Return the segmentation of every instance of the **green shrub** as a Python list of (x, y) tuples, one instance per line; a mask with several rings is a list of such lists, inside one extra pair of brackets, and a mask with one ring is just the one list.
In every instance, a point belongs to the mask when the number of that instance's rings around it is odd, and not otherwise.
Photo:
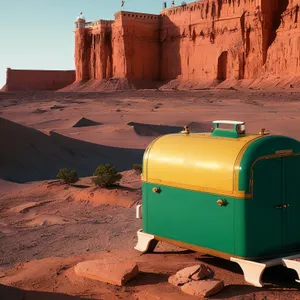
[(69, 183), (74, 183), (78, 181), (78, 176), (75, 170), (70, 170), (66, 168), (61, 168), (63, 169), (60, 169), (56, 177), (56, 178), (64, 181), (64, 183), (71, 184)]
[(115, 167), (109, 164), (105, 164), (107, 165), (102, 165), (98, 166), (94, 173), (94, 178), (92, 178), (92, 182), (98, 186), (103, 187), (109, 187), (118, 184), (122, 177), (122, 175), (118, 173)]
[(135, 164), (134, 163), (133, 168), (137, 173), (141, 174), (142, 172), (142, 164)]

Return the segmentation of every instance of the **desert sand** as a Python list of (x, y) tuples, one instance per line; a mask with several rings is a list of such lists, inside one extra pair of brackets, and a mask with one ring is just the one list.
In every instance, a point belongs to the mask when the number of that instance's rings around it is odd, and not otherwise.
[[(52, 299), (125, 299), (148, 300), (164, 299), (169, 300), (194, 299), (168, 283), (168, 277), (184, 267), (203, 262), (214, 269), (216, 278), (224, 280), (225, 289), (211, 299), (300, 299), (299, 286), (295, 281), (297, 275), (294, 271), (277, 267), (266, 270), (263, 280), (267, 283), (264, 288), (256, 288), (246, 283), (238, 265), (227, 261), (160, 243), (155, 253), (142, 255), (133, 249), (137, 241), (136, 232), (141, 226), (141, 220), (135, 218), (135, 205), (142, 202), (140, 175), (132, 170), (132, 164), (141, 163), (144, 150), (151, 141), (160, 135), (180, 131), (186, 124), (196, 131), (210, 131), (212, 120), (221, 119), (231, 119), (245, 121), (247, 131), (257, 133), (263, 128), (272, 133), (287, 135), (300, 140), (300, 106), (299, 91), (294, 89), (274, 91), (223, 89), (193, 91), (170, 91), (148, 90), (104, 92), (100, 93), (48, 92), (0, 93), (0, 295), (0, 299)], [(118, 287), (76, 276), (73, 268), (78, 262), (100, 258), (114, 262), (130, 260), (138, 263), (141, 274), (124, 287)], [(120, 188), (105, 190), (95, 189), (90, 180), (96, 167), (103, 163), (113, 163), (123, 175)], [(66, 186), (55, 180), (57, 172), (62, 167), (75, 168), (81, 180), (74, 185)]]

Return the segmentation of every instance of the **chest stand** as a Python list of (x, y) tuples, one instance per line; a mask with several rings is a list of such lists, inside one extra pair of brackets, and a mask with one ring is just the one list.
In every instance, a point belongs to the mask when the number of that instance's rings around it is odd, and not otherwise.
[(263, 287), (264, 285), (261, 279), (264, 271), (266, 268), (279, 265), (282, 265), (288, 268), (293, 269), (297, 272), (299, 280), (295, 280), (300, 283), (300, 261), (295, 260), (300, 258), (300, 252), (298, 254), (290, 256), (285, 257), (281, 257), (270, 260), (266, 260), (258, 262), (240, 259), (231, 257), (230, 260), (237, 263), (241, 268), (243, 272), (245, 281), (257, 287)]
[(137, 231), (137, 233), (138, 241), (136, 246), (133, 248), (143, 253), (149, 252), (153, 252), (158, 242), (155, 238), (154, 235), (148, 234), (143, 232), (141, 228), (140, 230)]

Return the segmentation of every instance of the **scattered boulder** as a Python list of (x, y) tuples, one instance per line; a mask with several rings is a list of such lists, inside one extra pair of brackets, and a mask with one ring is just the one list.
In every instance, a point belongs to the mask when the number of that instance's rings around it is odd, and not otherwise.
[(137, 264), (132, 262), (116, 263), (106, 263), (102, 260), (95, 260), (91, 261), (87, 261), (79, 263), (75, 266), (75, 272), (78, 276), (82, 276), (88, 278), (109, 283), (114, 285), (121, 286), (125, 285), (128, 281), (136, 277), (139, 272)]
[(192, 281), (187, 283), (181, 287), (182, 292), (186, 293), (186, 294), (194, 296), (203, 298), (204, 297), (208, 297), (218, 293), (224, 288), (224, 282), (220, 280), (201, 280), (199, 281)]
[(187, 267), (181, 270), (176, 273), (177, 276), (180, 277), (190, 278), (200, 270), (201, 266), (199, 265), (194, 265), (196, 266)]
[(194, 281), (201, 280), (202, 280), (206, 278), (213, 278), (214, 274), (213, 275), (213, 270), (211, 269), (207, 266), (203, 264), (201, 264), (199, 270), (191, 276), (191, 279), (196, 280)]
[(199, 297), (205, 297), (213, 295), (217, 293), (223, 289), (224, 285), (223, 281), (213, 279), (214, 275), (214, 271), (206, 265), (202, 264), (200, 265), (196, 265), (185, 268), (179, 271), (174, 275), (169, 277), (168, 282), (175, 286), (180, 286), (182, 291), (187, 294)]
[(173, 285), (176, 286), (181, 286), (193, 280), (198, 281), (196, 280), (201, 280), (207, 278), (213, 278), (213, 272), (210, 268), (203, 264), (199, 265), (197, 265), (185, 268), (179, 271), (174, 275), (170, 277), (169, 276), (168, 282)]
[(83, 127), (94, 126), (101, 125), (103, 124), (95, 121), (92, 121), (92, 120), (82, 117), (84, 118), (81, 118), (74, 126), (73, 124), (73, 128), (78, 127)]

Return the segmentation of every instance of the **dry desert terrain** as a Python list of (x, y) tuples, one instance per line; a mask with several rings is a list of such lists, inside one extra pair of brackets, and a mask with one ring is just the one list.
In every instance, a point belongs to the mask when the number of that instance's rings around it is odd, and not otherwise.
[[(0, 300), (63, 300), (74, 299), (191, 300), (196, 298), (185, 294), (168, 283), (168, 277), (184, 267), (203, 262), (215, 270), (215, 277), (224, 281), (225, 289), (211, 299), (263, 299), (267, 300), (284, 299), (300, 299), (300, 284), (296, 283), (297, 276), (294, 271), (278, 267), (269, 268), (264, 274), (265, 288), (256, 288), (246, 283), (238, 265), (200, 253), (189, 251), (160, 243), (154, 253), (142, 255), (134, 249), (137, 240), (136, 232), (141, 226), (141, 220), (135, 218), (135, 205), (142, 202), (140, 177), (132, 168), (132, 164), (141, 163), (144, 150), (153, 139), (160, 135), (180, 131), (187, 123), (194, 131), (210, 131), (212, 120), (221, 119), (245, 120), (247, 132), (259, 132), (262, 127), (272, 133), (287, 135), (300, 140), (300, 92), (294, 89), (274, 91), (223, 89), (192, 91), (174, 91), (146, 90), (87, 93), (57, 92), (40, 92), (0, 93)], [(112, 262), (120, 262), (126, 259), (137, 262), (141, 273), (123, 288), (76, 276), (73, 267), (79, 262), (91, 259), (103, 259)], [(95, 189), (90, 179), (96, 167), (103, 163), (114, 164), (123, 175), (120, 188), (104, 189)], [(58, 170), (64, 167), (75, 168), (81, 179), (76, 185), (68, 186), (54, 180)]]

